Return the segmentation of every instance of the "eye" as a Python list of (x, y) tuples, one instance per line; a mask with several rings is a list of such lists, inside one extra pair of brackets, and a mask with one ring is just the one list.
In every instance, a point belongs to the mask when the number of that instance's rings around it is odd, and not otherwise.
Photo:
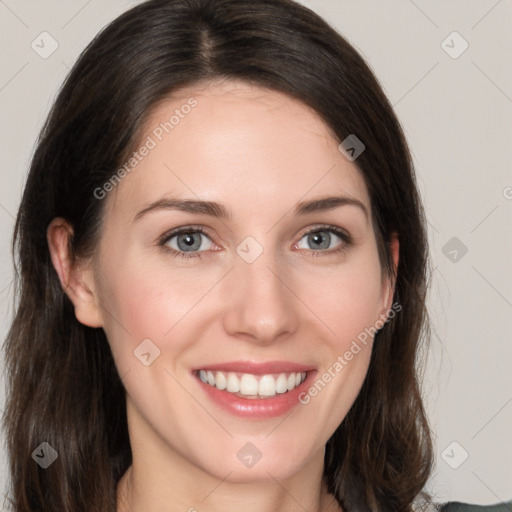
[(181, 228), (163, 236), (159, 243), (159, 244), (176, 256), (189, 257), (200, 256), (200, 254), (194, 254), (211, 249), (213, 243), (206, 233), (201, 228), (194, 228), (188, 227), (186, 228)]
[[(201, 227), (186, 226), (174, 230), (163, 235), (157, 243), (173, 256), (177, 256), (185, 258), (197, 257), (201, 257), (203, 252), (211, 250), (214, 244), (211, 239)], [(350, 235), (336, 226), (327, 226), (311, 230), (303, 235), (299, 242), (292, 246), (296, 249), (309, 249), (311, 256), (330, 255), (346, 251), (352, 243)]]
[(339, 252), (347, 249), (351, 242), (350, 236), (339, 228), (332, 226), (315, 229), (305, 233), (298, 243), (294, 245), (295, 248), (312, 250), (314, 255), (319, 252), (330, 254)]

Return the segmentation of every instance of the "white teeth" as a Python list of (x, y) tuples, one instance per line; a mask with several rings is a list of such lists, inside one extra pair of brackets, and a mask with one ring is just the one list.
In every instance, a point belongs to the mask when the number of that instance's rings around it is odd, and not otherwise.
[(274, 396), (276, 393), (276, 381), (272, 375), (263, 375), (259, 381), (258, 394), (262, 396)]
[(290, 374), (287, 380), (287, 387), (288, 391), (294, 389), (295, 385), (295, 374)]
[(222, 372), (217, 372), (217, 374), (215, 378), (215, 385), (218, 389), (222, 390), (226, 389), (227, 385), (227, 380), (225, 374)]
[(287, 382), (287, 378), (286, 376), (283, 372), (282, 375), (281, 373), (276, 381), (276, 392), (279, 393), (284, 393), (288, 391)]
[(231, 372), (213, 371), (200, 370), (198, 374), (201, 381), (220, 390), (225, 390), (228, 392), (241, 395), (248, 397), (270, 397), (290, 391), (297, 387), (306, 379), (307, 372), (300, 372), (260, 375), (246, 374), (239, 374)]
[(240, 391), (240, 381), (236, 375), (232, 373), (228, 373), (227, 384), (227, 391), (232, 393), (236, 393)]
[(240, 393), (246, 395), (254, 395), (258, 394), (258, 382), (255, 376), (250, 374), (243, 374), (240, 380)]

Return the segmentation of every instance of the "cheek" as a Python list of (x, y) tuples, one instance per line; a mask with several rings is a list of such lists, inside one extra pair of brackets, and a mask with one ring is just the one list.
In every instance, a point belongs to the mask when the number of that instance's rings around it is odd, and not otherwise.
[[(205, 294), (219, 278), (219, 276), (181, 268), (170, 271), (170, 265), (165, 262), (150, 265), (141, 257), (127, 257), (122, 259), (111, 256), (104, 261), (104, 275), (109, 277), (102, 280), (98, 290), (104, 323), (104, 329), (111, 344), (115, 356), (118, 361), (128, 358), (127, 362), (131, 363), (130, 357), (133, 357), (133, 351), (144, 339), (150, 339), (161, 349), (169, 350), (170, 333), (194, 308)], [(173, 337), (172, 350), (177, 353), (181, 350), (180, 341)]]
[[(377, 256), (370, 252), (366, 255), (361, 254), (358, 258), (340, 265), (328, 273), (322, 272), (308, 278), (309, 292), (304, 294), (311, 309), (328, 328), (340, 350), (366, 328), (372, 327), (379, 318), (383, 305), (383, 291), (381, 281), (380, 265)], [(306, 282), (302, 282), (301, 288), (306, 291)]]
[(372, 352), (373, 338), (382, 308), (382, 294), (380, 265), (377, 257), (370, 253), (365, 257), (361, 254), (357, 261), (348, 261), (328, 276), (317, 276), (316, 284), (322, 285), (323, 293), (318, 293), (319, 287), (315, 288), (318, 292), (309, 296), (311, 308), (331, 332), (323, 338), (323, 343), (317, 348), (322, 351), (322, 363), (314, 382), (301, 398), (301, 402), (308, 410), (312, 417), (321, 418), (326, 432), (331, 433), (339, 426), (352, 406), (360, 390), (366, 376)]

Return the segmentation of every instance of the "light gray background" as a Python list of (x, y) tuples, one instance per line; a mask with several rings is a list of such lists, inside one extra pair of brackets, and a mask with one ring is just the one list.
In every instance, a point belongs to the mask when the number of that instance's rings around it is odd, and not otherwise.
[[(512, 171), (512, 67), (512, 0), (459, 0), (447, 1), (406, 0), (302, 0), (331, 23), (364, 55), (380, 80), (403, 125), (413, 153), (421, 191), (427, 208), (434, 273), (429, 301), (434, 328), (425, 387), (426, 400), (436, 447), (436, 467), (428, 487), (441, 500), (458, 500), (483, 504), (512, 499), (512, 355), (511, 330), (512, 306)], [(10, 238), (34, 143), (56, 92), (81, 50), (106, 23), (138, 2), (123, 0), (0, 0), (0, 163), (0, 339), (4, 339), (12, 313), (12, 267), (10, 255)], [(30, 47), (45, 30), (58, 42), (58, 49), (45, 60)], [(0, 488), (6, 485), (5, 450), (0, 449)], [(463, 47), (463, 41), (449, 34), (456, 30), (470, 47), (455, 59), (444, 50), (457, 54)], [(446, 245), (454, 236), (460, 241), (459, 246)], [(4, 400), (3, 384), (0, 390), (0, 408)], [(468, 248), (463, 256), (460, 243)], [(469, 457), (461, 464), (466, 451)]]

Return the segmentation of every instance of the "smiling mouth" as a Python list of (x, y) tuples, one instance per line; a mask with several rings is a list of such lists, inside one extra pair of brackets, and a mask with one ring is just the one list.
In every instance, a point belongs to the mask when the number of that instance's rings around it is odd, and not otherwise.
[(204, 370), (197, 370), (196, 375), (203, 383), (236, 396), (248, 399), (268, 399), (280, 394), (285, 394), (299, 386), (306, 378), (308, 372), (286, 372), (275, 374), (256, 375), (248, 373), (228, 372)]

